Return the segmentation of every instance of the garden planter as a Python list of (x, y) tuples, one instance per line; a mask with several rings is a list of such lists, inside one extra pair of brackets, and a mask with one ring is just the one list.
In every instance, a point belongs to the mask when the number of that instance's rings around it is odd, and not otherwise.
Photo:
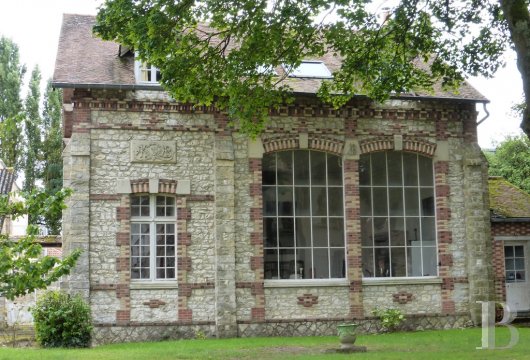
[(341, 345), (341, 349), (355, 349), (354, 345), (356, 338), (357, 334), (357, 330), (358, 324), (352, 323), (348, 324), (337, 325), (339, 338)]

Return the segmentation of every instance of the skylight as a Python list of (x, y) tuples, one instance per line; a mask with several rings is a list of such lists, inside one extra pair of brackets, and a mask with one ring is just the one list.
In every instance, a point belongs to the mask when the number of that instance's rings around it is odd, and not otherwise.
[(298, 67), (291, 69), (285, 65), (283, 66), (289, 77), (308, 78), (332, 78), (332, 74), (330, 71), (322, 61), (303, 61)]

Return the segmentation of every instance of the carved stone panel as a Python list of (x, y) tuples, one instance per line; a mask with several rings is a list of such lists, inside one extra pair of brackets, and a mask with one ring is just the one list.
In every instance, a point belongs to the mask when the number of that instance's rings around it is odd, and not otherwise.
[(131, 140), (131, 162), (150, 163), (176, 163), (176, 143), (173, 141), (149, 141)]

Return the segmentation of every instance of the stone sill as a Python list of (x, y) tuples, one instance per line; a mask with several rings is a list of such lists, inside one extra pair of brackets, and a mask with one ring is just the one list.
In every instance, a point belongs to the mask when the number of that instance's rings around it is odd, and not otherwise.
[(350, 285), (347, 279), (310, 279), (302, 280), (304, 279), (296, 280), (264, 280), (264, 288), (284, 288), (307, 287), (346, 287)]
[(176, 282), (131, 282), (130, 285), (130, 289), (133, 290), (142, 290), (163, 289), (178, 289), (178, 283)]
[(409, 277), (407, 278), (365, 278), (361, 281), (363, 286), (372, 286), (395, 285), (412, 285), (435, 284), (442, 284), (442, 279), (438, 277)]

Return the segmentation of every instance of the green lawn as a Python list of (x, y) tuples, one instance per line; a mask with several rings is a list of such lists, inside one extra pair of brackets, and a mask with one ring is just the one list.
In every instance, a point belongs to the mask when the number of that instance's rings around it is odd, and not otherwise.
[[(359, 336), (356, 345), (368, 347), (368, 353), (344, 354), (329, 354), (326, 350), (337, 348), (339, 343), (336, 337), (255, 338), (192, 340), (172, 341), (152, 343), (133, 343), (103, 346), (91, 349), (72, 350), (24, 349), (0, 348), (0, 359), (13, 360), (19, 359), (28, 360), (34, 359), (47, 360), (121, 359), (129, 360), (144, 359), (164, 360), (169, 359), (250, 359), (254, 360), (269, 359), (402, 359), (410, 360), (419, 359), (530, 359), (530, 328), (519, 328), (519, 342), (514, 348), (505, 350), (475, 350), (476, 347), (481, 345), (481, 329), (475, 329), (395, 333), (391, 334)], [(499, 346), (507, 345), (509, 337), (508, 329), (498, 328), (496, 333)]]

